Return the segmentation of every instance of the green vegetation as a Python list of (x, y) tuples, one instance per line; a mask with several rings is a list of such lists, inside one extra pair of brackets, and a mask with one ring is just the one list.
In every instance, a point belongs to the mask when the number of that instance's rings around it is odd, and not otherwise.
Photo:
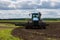
[[(14, 24), (6, 23), (0, 23), (0, 40), (21, 40), (18, 38), (13, 36), (11, 33), (14, 28), (18, 27), (20, 26), (15, 26)], [(8, 27), (8, 28), (7, 29), (7, 27)], [(11, 27), (13, 28), (10, 28)]]
[[(22, 18), (20, 19), (0, 19), (0, 22), (27, 22), (32, 19), (26, 18)], [(47, 22), (60, 22), (60, 18), (43, 18), (42, 20), (46, 21)]]
[(51, 21), (48, 20), (44, 22), (60, 22), (60, 20), (58, 21)]
[(60, 22), (60, 18), (43, 18), (43, 20), (45, 20), (47, 22)]
[(11, 33), (12, 29), (1, 29), (0, 32), (0, 40), (20, 40), (20, 39), (12, 36)]
[(0, 22), (27, 22), (27, 20), (0, 20)]
[[(28, 22), (30, 20), (0, 20), (0, 22)], [(60, 20), (52, 19), (48, 20), (50, 19), (43, 19), (43, 21), (50, 22), (60, 22)]]
[(18, 27), (14, 25), (15, 24), (5, 23), (0, 23), (0, 27)]
[(60, 22), (60, 20), (43, 20), (46, 22)]

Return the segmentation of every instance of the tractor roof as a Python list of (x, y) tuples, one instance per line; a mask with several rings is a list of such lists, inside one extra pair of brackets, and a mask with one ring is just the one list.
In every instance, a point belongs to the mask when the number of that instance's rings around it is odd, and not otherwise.
[(33, 13), (31, 14), (37, 15), (39, 13)]

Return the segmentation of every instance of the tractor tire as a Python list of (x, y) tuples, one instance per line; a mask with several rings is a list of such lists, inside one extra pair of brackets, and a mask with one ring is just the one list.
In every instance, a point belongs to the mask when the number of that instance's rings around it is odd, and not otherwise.
[(31, 29), (31, 25), (32, 27), (31, 23), (28, 22), (26, 25), (25, 29)]
[(46, 29), (46, 23), (42, 22), (40, 24), (41, 29)]

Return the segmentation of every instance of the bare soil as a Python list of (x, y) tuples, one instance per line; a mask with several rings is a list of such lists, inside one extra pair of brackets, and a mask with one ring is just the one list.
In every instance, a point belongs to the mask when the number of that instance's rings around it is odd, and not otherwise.
[(12, 30), (11, 34), (15, 37), (17, 37), (21, 39), (22, 38), (24, 40), (60, 40), (60, 22), (48, 22), (49, 26), (46, 26), (46, 29), (29, 29), (21, 28), (19, 27)]

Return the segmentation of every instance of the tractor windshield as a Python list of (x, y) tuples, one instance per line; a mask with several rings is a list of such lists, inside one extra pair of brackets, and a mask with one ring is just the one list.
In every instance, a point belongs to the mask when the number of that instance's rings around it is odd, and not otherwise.
[(38, 21), (39, 19), (38, 20), (39, 15), (33, 15), (33, 21)]

